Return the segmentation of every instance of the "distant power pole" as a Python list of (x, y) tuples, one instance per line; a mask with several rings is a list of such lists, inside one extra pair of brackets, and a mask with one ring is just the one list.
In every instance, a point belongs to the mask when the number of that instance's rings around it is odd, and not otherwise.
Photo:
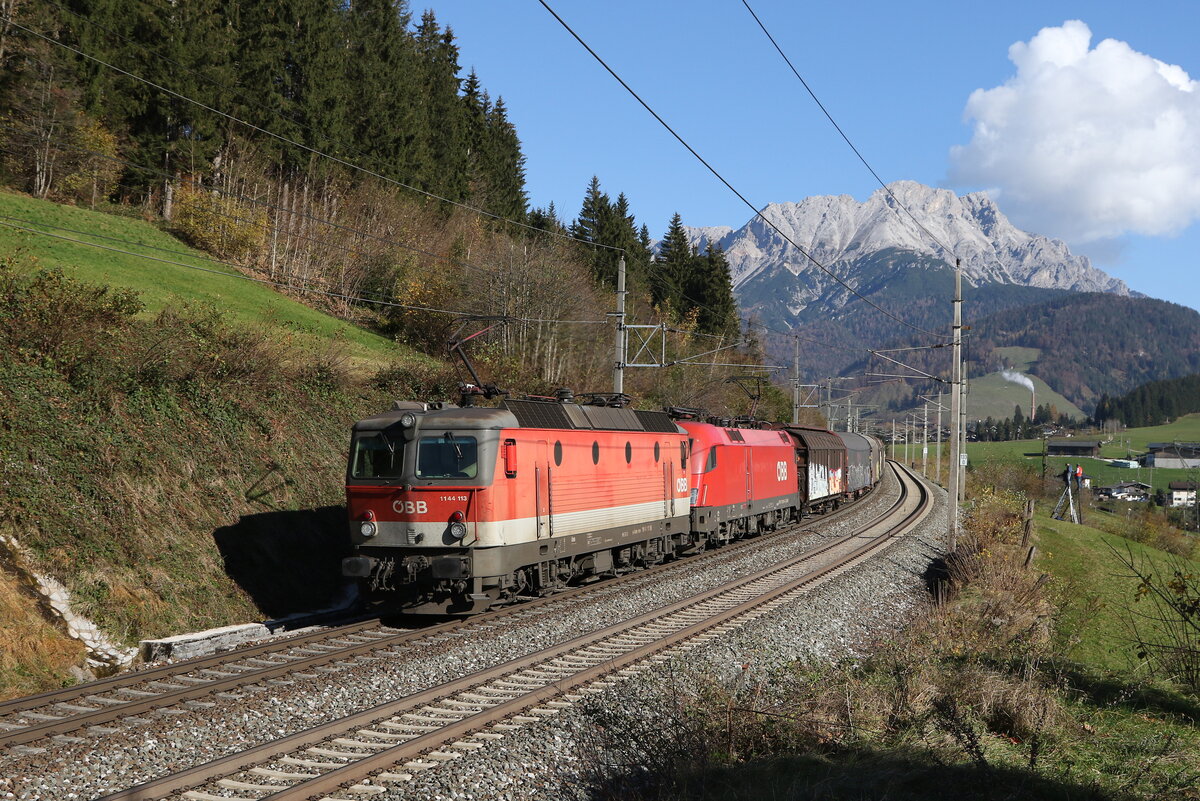
[(794, 344), (793, 365), (794, 377), (793, 398), (792, 411), (792, 422), (794, 426), (799, 423), (800, 397), (800, 342), (799, 337), (794, 337)]

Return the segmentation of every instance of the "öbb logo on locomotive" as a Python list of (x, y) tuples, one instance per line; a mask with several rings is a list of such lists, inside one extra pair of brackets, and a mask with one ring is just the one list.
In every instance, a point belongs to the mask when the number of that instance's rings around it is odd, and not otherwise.
[(883, 445), (871, 436), (759, 421), (706, 418), (697, 412), (654, 411), (544, 399), (509, 400), (496, 407), (459, 406), (448, 403), (397, 402), (389, 411), (359, 421), (353, 428), (345, 488), (354, 555), (342, 560), (342, 574), (359, 580), (367, 597), (416, 614), (468, 614), (609, 575), (624, 573), (775, 528), (832, 508), (871, 489), (883, 468)]

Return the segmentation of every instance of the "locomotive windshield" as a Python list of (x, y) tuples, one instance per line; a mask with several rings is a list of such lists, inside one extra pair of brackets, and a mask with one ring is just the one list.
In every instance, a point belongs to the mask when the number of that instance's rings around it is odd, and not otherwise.
[(351, 477), (357, 479), (396, 479), (402, 477), (404, 442), (400, 436), (390, 437), (386, 431), (361, 432), (354, 437), (351, 465)]
[(433, 479), (450, 479), (475, 478), (478, 470), (478, 449), (477, 440), (473, 437), (456, 435), (451, 432), (436, 436), (426, 436), (419, 439), (417, 457), (417, 477)]

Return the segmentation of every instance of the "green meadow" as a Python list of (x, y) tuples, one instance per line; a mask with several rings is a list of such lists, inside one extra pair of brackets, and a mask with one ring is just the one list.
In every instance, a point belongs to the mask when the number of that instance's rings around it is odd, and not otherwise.
[(144, 220), (121, 213), (107, 213), (48, 202), (0, 190), (0, 255), (29, 259), (39, 268), (56, 268), (81, 281), (137, 290), (147, 310), (143, 313), (151, 317), (166, 307), (188, 303), (209, 305), (219, 310), (230, 322), (248, 325), (264, 325), (306, 349), (324, 351), (339, 342), (354, 362), (380, 365), (414, 358), (410, 349), (285, 296), (271, 286), (258, 281), (232, 267), (213, 260)]

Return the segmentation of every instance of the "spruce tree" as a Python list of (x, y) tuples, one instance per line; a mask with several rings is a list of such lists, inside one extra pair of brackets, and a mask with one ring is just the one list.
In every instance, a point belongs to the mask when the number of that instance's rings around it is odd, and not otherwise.
[(660, 246), (658, 255), (651, 268), (650, 284), (652, 301), (656, 306), (671, 308), (677, 316), (682, 316), (693, 302), (684, 294), (688, 279), (695, 266), (696, 257), (683, 228), (680, 214), (676, 212), (671, 219), (667, 232)]
[(710, 242), (703, 258), (697, 260), (689, 295), (699, 307), (698, 319), (700, 331), (737, 337), (739, 326), (736, 301), (734, 297), (728, 262), (723, 249), (718, 245)]

